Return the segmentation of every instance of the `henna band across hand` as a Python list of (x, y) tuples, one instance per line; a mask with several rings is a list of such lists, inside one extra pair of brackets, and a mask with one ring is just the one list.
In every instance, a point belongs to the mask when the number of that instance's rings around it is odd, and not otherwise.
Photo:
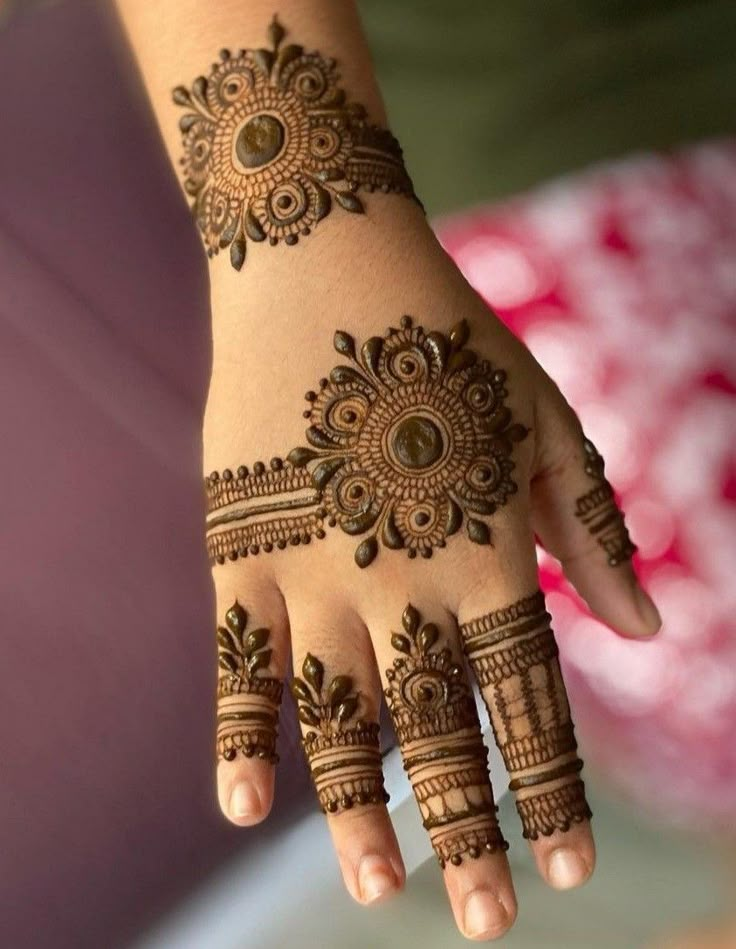
[(407, 773), (412, 784), (424, 823), (441, 866), (460, 864), (464, 857), (478, 858), (481, 854), (508, 848), (497, 823), (495, 806), (487, 770), (487, 751), (483, 743), (474, 700), (466, 681), (463, 668), (453, 660), (451, 650), (440, 645), (440, 631), (434, 623), (422, 624), (417, 610), (409, 604), (402, 615), (402, 632), (392, 634), (391, 642), (398, 655), (386, 673), (387, 685), (385, 693)]
[(335, 350), (347, 360), (319, 382), (319, 391), (307, 391), (307, 446), (293, 449), (285, 461), (278, 457), (265, 464), (213, 472), (205, 481), (207, 500), (207, 548), (214, 563), (305, 543), (324, 536), (326, 526), (337, 526), (351, 536), (364, 537), (355, 548), (355, 561), (361, 568), (370, 565), (382, 548), (405, 551), (409, 557), (429, 557), (465, 524), (467, 538), (478, 544), (489, 544), (493, 538), (487, 520), (515, 494), (513, 446), (527, 436), (528, 428), (513, 421), (507, 404), (507, 375), (467, 347), (469, 328), (463, 320), (446, 335), (437, 331), (427, 332), (405, 315), (398, 326), (365, 341), (359, 351), (354, 337), (340, 330), (334, 335)]
[(247, 242), (294, 245), (330, 213), (333, 203), (352, 214), (365, 211), (357, 190), (395, 192), (413, 197), (413, 187), (404, 167), (401, 148), (390, 132), (369, 122), (364, 107), (348, 101), (339, 86), (335, 60), (284, 42), (285, 32), (275, 18), (269, 29), (270, 49), (223, 50), (207, 76), (196, 77), (190, 90), (180, 85), (173, 91), (173, 102), (187, 110), (179, 122), (184, 153), (181, 161), (185, 190), (192, 199), (192, 210), (210, 257), (229, 245), (231, 265), (238, 271), (244, 266)]
[(334, 814), (357, 805), (386, 803), (389, 798), (384, 788), (379, 743), (379, 724), (355, 718), (362, 698), (354, 691), (352, 678), (339, 674), (325, 686), (323, 662), (308, 653), (302, 665), (302, 677), (294, 677), (291, 683), (291, 692), (297, 703), (299, 720), (309, 729), (303, 734), (302, 741), (322, 812)]
[(269, 632), (266, 628), (247, 629), (248, 619), (246, 612), (237, 600), (225, 615), (225, 626), (218, 626), (217, 633), (219, 674), (217, 692), (217, 758), (233, 761), (239, 753), (247, 757), (256, 756), (272, 763), (277, 763), (276, 744), (278, 729), (278, 716), (283, 687), (281, 681), (266, 674), (271, 658), (271, 651), (267, 646)]
[(583, 764), (576, 754), (577, 747), (564, 684), (559, 664), (557, 646), (550, 625), (551, 618), (545, 609), (544, 595), (540, 592), (460, 626), (465, 652), (477, 678), (493, 724), (497, 742), (511, 779), (510, 789), (514, 791), (525, 837), (532, 839), (569, 829), (574, 823), (589, 819), (592, 815), (585, 798), (584, 785), (579, 776)]

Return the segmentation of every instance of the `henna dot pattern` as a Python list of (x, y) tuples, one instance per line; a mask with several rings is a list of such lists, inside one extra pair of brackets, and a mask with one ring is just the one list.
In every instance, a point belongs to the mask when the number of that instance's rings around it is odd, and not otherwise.
[(233, 761), (239, 753), (247, 757), (256, 756), (272, 763), (279, 760), (275, 750), (278, 726), (278, 715), (283, 686), (280, 680), (265, 674), (271, 659), (271, 650), (267, 645), (270, 632), (265, 628), (248, 629), (248, 617), (244, 608), (236, 601), (225, 614), (225, 626), (217, 626), (217, 637), (219, 674), (217, 692), (217, 758)]
[(572, 825), (589, 819), (592, 815), (586, 801), (584, 785), (579, 775), (583, 765), (578, 755), (566, 692), (558, 659), (558, 652), (543, 594), (539, 591), (511, 605), (487, 614), (461, 626), (465, 652), (478, 682), (491, 719), (497, 743), (511, 778), (510, 790), (514, 791), (525, 838), (532, 839), (571, 829)]
[(355, 718), (361, 699), (354, 689), (352, 677), (337, 674), (327, 685), (325, 679), (323, 662), (307, 652), (302, 667), (302, 677), (295, 676), (291, 683), (291, 692), (297, 704), (299, 721), (308, 729), (303, 733), (302, 742), (322, 812), (334, 814), (363, 804), (383, 804), (389, 800), (384, 788), (379, 745), (379, 724)]
[(477, 858), (483, 854), (507, 848), (498, 826), (495, 807), (487, 769), (487, 751), (482, 740), (475, 704), (461, 665), (453, 660), (451, 649), (440, 645), (440, 631), (434, 623), (422, 623), (419, 612), (409, 603), (402, 616), (402, 632), (392, 634), (391, 642), (398, 655), (386, 673), (385, 695), (401, 750), (405, 768), (413, 787), (422, 818), (441, 866), (460, 864), (464, 857)]
[(208, 515), (206, 544), (210, 562), (220, 565), (246, 557), (308, 544), (315, 538), (324, 538), (326, 512), (321, 503), (321, 493), (315, 489), (308, 471), (293, 466), (279, 457), (273, 457), (268, 465), (258, 460), (250, 467), (241, 464), (235, 471), (229, 468), (213, 472), (205, 478), (205, 490)]
[(310, 446), (294, 449), (287, 458), (294, 467), (307, 467), (330, 522), (352, 536), (369, 535), (356, 547), (355, 560), (363, 568), (375, 560), (380, 544), (390, 549), (405, 549), (409, 557), (428, 557), (465, 523), (468, 539), (479, 544), (491, 544), (491, 532), (486, 520), (515, 493), (513, 445), (526, 437), (528, 429), (514, 422), (506, 404), (506, 374), (466, 347), (470, 330), (463, 320), (448, 333), (428, 332), (404, 315), (398, 328), (390, 328), (384, 337), (369, 337), (358, 354), (354, 337), (339, 330), (334, 337), (335, 350), (350, 363), (336, 366), (317, 392), (307, 392), (309, 426), (305, 434)]
[(334, 204), (351, 213), (362, 213), (365, 207), (357, 192), (378, 190), (413, 196), (412, 185), (403, 164), (401, 148), (388, 130), (371, 124), (362, 105), (349, 102), (339, 86), (335, 60), (284, 41), (285, 31), (274, 17), (269, 29), (270, 49), (223, 51), (208, 75), (195, 78), (190, 90), (180, 85), (173, 91), (173, 102), (187, 110), (179, 122), (184, 153), (181, 162), (185, 187), (209, 257), (229, 246), (231, 265), (238, 271), (244, 265), (248, 241), (295, 244), (329, 214)]
[(587, 437), (583, 442), (585, 457), (585, 473), (596, 482), (594, 488), (576, 500), (575, 513), (605, 552), (610, 566), (617, 566), (631, 559), (637, 548), (630, 539), (622, 513), (617, 506), (613, 489), (605, 476), (604, 461), (593, 443)]

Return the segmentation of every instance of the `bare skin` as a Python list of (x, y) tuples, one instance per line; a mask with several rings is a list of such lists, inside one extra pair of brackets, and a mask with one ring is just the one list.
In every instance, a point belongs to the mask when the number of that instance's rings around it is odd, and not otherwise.
[[(458, 658), (463, 654), (458, 626), (531, 595), (538, 587), (534, 536), (561, 561), (568, 577), (598, 616), (622, 636), (649, 637), (660, 627), (656, 609), (639, 585), (629, 561), (612, 568), (599, 544), (575, 514), (575, 500), (589, 490), (579, 423), (554, 383), (470, 288), (435, 239), (418, 205), (404, 195), (370, 194), (363, 214), (332, 214), (297, 246), (258, 244), (239, 273), (222, 252), (210, 263), (213, 361), (204, 428), (204, 473), (283, 455), (304, 441), (304, 393), (338, 363), (332, 346), (335, 330), (344, 330), (360, 341), (381, 335), (405, 313), (427, 328), (447, 334), (464, 319), (476, 352), (507, 372), (508, 405), (514, 419), (530, 431), (514, 448), (516, 494), (492, 516), (492, 544), (475, 544), (460, 532), (429, 559), (410, 559), (400, 551), (385, 550), (364, 570), (355, 565), (356, 538), (336, 528), (318, 542), (217, 564), (213, 569), (218, 622), (235, 601), (246, 606), (254, 626), (270, 630), (270, 676), (287, 677), (290, 652), (297, 675), (307, 653), (319, 657), (329, 675), (349, 675), (362, 698), (361, 716), (375, 720), (395, 653), (390, 641), (409, 602), (441, 631), (443, 640)], [(172, 87), (204, 71), (220, 46), (259, 47), (275, 10), (267, 2), (204, 4), (192, 1), (151, 5), (138, 0), (119, 0), (120, 11), (137, 55), (172, 159), (179, 155), (178, 113), (170, 98)], [(406, 875), (386, 806), (372, 803), (326, 815), (348, 892), (360, 903), (373, 904), (401, 890)], [(282, 2), (277, 13), (300, 43), (339, 59), (343, 87), (367, 108), (373, 122), (387, 123), (355, 12), (348, 2)], [(443, 868), (448, 895), (459, 930), (472, 939), (498, 938), (512, 925), (518, 909), (507, 858), (501, 848)], [(265, 759), (239, 756), (217, 763), (218, 796), (223, 813), (237, 826), (250, 827), (266, 818), (273, 800), (274, 768)], [(594, 870), (595, 850), (589, 822), (584, 820), (530, 842), (540, 874), (554, 888), (565, 889), (583, 884)]]

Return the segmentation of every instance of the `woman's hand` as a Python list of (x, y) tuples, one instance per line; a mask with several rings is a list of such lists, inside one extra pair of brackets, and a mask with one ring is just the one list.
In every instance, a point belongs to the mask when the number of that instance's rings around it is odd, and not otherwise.
[(425, 825), (439, 857), (457, 924), (466, 935), (500, 934), (514, 921), (516, 903), (471, 692), (473, 675), (481, 687), (541, 875), (559, 889), (579, 885), (592, 873), (595, 856), (570, 715), (550, 624), (538, 586), (534, 538), (538, 536), (597, 614), (621, 633), (640, 637), (657, 631), (657, 612), (637, 584), (629, 559), (633, 551), (598, 458), (558, 389), (529, 354), (478, 298), (437, 243), (415, 205), (402, 198), (375, 197), (369, 217), (349, 218), (300, 246), (298, 269), (288, 248), (277, 248), (252, 260), (251, 283), (265, 292), (244, 292), (229, 266), (213, 268), (214, 362), (204, 433), (209, 547), (217, 596), (219, 656), (218, 783), (222, 811), (236, 823), (249, 826), (266, 816), (272, 801), (279, 699), (291, 649), (295, 677), (291, 684), (320, 804), (325, 811), (347, 888), (356, 899), (368, 903), (401, 887), (405, 872), (384, 802), (377, 725), (382, 690), (386, 698)]
[[(190, 0), (149, 5), (141, 0), (119, 0), (172, 155), (181, 149), (182, 182), (212, 261), (213, 365), (204, 432), (208, 545), (216, 590), (218, 625), (218, 786), (222, 810), (238, 825), (262, 821), (272, 804), (280, 700), (291, 651), (295, 674), (290, 684), (320, 805), (326, 813), (347, 888), (358, 901), (370, 903), (402, 886), (405, 872), (385, 805), (378, 737), (380, 693), (386, 698), (419, 808), (439, 860), (457, 923), (466, 936), (498, 936), (514, 922), (516, 904), (471, 689), (471, 674), (480, 685), (510, 776), (524, 830), (544, 878), (559, 889), (581, 884), (593, 870), (594, 849), (570, 713), (535, 563), (535, 533), (598, 615), (625, 635), (646, 636), (658, 628), (657, 610), (638, 586), (629, 561), (633, 550), (597, 454), (555, 385), (467, 285), (428, 228), (385, 119), (353, 6), (318, 0), (285, 1), (293, 35), (274, 19), (262, 47), (267, 0), (246, 5), (224, 0), (214, 12)], [(225, 49), (204, 74), (201, 57), (233, 40), (245, 48)]]

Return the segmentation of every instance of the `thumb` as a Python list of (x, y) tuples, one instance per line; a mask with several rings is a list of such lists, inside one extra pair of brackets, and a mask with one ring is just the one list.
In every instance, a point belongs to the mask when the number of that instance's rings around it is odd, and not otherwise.
[(612, 488), (605, 476), (603, 459), (591, 441), (584, 436), (579, 420), (562, 395), (552, 384), (552, 390), (537, 407), (538, 437), (537, 454), (531, 487), (532, 521), (534, 529), (544, 547), (559, 560), (566, 576), (596, 615), (622, 635), (637, 637), (651, 636), (660, 629), (661, 619), (655, 604), (639, 583), (631, 559), (636, 549), (630, 538)]

